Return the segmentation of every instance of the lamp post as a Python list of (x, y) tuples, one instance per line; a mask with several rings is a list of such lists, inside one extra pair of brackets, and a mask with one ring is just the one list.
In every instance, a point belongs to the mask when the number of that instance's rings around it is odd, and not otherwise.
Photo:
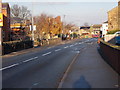
[(62, 34), (64, 34), (64, 27), (65, 19), (66, 15), (63, 15), (63, 25)]
[(34, 36), (34, 22), (33, 15), (34, 11), (33, 10), (34, 10), (33, 5), (34, 2), (32, 2), (32, 14), (31, 13), (32, 17), (32, 26), (31, 24), (32, 36), (33, 46), (34, 48), (34, 39), (35, 41)]

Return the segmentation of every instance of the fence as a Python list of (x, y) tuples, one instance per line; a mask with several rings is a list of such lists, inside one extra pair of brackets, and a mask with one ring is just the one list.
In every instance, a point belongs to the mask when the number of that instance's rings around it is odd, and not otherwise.
[(115, 70), (116, 71), (120, 74), (120, 46), (118, 46), (102, 41), (100, 43), (100, 47), (101, 53), (106, 61), (112, 66)]

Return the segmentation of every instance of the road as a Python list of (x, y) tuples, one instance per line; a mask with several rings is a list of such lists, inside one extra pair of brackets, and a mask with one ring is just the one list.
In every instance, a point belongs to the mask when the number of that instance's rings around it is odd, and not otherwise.
[(94, 42), (97, 40), (93, 38), (94, 39), (87, 39), (81, 40), (74, 42), (66, 44), (64, 44), (50, 48), (49, 48), (42, 50), (34, 52), (30, 52), (25, 54), (17, 55), (19, 56), (14, 56), (7, 58), (3, 58), (2, 63), (3, 64), (1, 69), (0, 70), (1, 71), (3, 76), (2, 79), (3, 84), (3, 88), (57, 88), (61, 80), (64, 75), (64, 74), (71, 63), (75, 58), (77, 54), (81, 52), (89, 43)]

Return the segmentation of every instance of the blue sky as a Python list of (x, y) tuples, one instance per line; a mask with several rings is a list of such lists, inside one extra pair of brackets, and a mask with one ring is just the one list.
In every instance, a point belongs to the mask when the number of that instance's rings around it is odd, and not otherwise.
[[(40, 2), (37, 0), (36, 1), (38, 2), (32, 2), (34, 3), (28, 2), (13, 2), (11, 1), (13, 0), (9, 1), (10, 5), (11, 6), (15, 4), (27, 6), (29, 8), (27, 9), (33, 10), (33, 14), (36, 15), (40, 15), (42, 13), (46, 13), (46, 14), (54, 16), (54, 17), (60, 15), (64, 21), (68, 23), (72, 23), (77, 25), (80, 26), (84, 24), (86, 22), (90, 24), (99, 24), (105, 21), (107, 21), (107, 12), (113, 8), (117, 6), (117, 2), (113, 2), (113, 0), (108, 0), (111, 2), (96, 2), (98, 1), (94, 2), (87, 2), (83, 1), (85, 2), (80, 1), (82, 2), (77, 2), (77, 0), (75, 0), (76, 1), (72, 2), (74, 0), (68, 0), (63, 2), (59, 1), (61, 2), (56, 2), (57, 1), (52, 0), (49, 2), (45, 0), (44, 1), (40, 0), (42, 2)], [(63, 17), (65, 14), (65, 19), (63, 19)], [(2, 0), (5, 2), (6, 2), (6, 0)], [(89, 0), (85, 0), (87, 1)], [(54, 1), (53, 3), (52, 1)], [(33, 8), (32, 6), (33, 4)]]

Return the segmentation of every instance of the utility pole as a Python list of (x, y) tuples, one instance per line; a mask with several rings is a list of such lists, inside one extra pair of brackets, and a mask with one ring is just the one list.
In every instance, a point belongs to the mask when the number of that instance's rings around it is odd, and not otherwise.
[(64, 15), (63, 18), (63, 25), (62, 34), (64, 34), (64, 29), (65, 17), (67, 15)]
[(34, 48), (34, 22), (33, 15), (34, 11), (33, 10), (34, 10), (33, 6), (34, 4), (33, 3), (35, 2), (32, 2), (32, 14), (31, 13), (32, 17), (32, 25), (31, 26), (32, 34), (33, 46)]
[[(2, 56), (2, 44), (3, 38), (2, 35), (3, 37), (2, 32), (2, 26), (0, 26), (0, 56)], [(2, 12), (2, 0), (0, 0), (0, 15)], [(2, 20), (2, 18), (0, 19)], [(2, 22), (3, 22), (4, 21), (2, 21)]]

